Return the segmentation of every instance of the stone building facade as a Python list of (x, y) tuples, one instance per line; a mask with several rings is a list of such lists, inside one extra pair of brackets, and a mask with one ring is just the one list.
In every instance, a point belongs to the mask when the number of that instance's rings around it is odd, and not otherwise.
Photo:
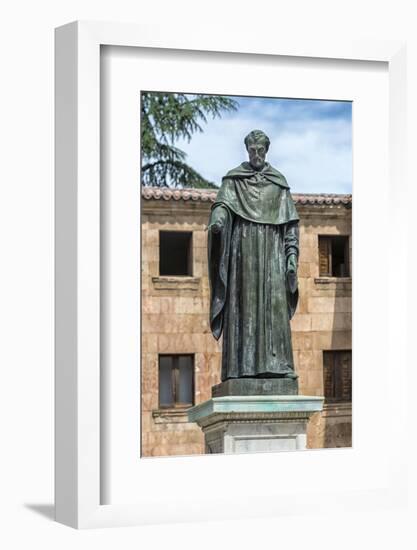
[[(209, 305), (209, 285), (207, 273), (207, 220), (217, 191), (207, 190), (181, 190), (142, 188), (141, 216), (142, 267), (141, 280), (142, 295), (141, 304), (141, 404), (142, 456), (187, 455), (204, 453), (204, 440), (201, 428), (187, 421), (186, 407), (210, 399), (212, 385), (220, 383), (221, 342), (216, 342), (210, 331), (208, 319)], [(308, 426), (308, 448), (351, 446), (352, 431), (351, 386), (351, 202), (351, 195), (293, 195), (300, 218), (299, 302), (297, 311), (291, 323), (295, 367), (299, 377), (299, 394), (326, 396), (324, 411), (313, 416)]]

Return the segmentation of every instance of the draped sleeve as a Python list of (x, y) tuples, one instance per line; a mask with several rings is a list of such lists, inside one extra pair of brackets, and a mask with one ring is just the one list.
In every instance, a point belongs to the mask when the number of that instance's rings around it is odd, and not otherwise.
[[(284, 225), (284, 231), (285, 266), (287, 264), (289, 256), (295, 255), (298, 263), (299, 249), (299, 225), (298, 221), (293, 221)], [(297, 307), (299, 295), (297, 277), (297, 272), (287, 272), (286, 282), (287, 288), (287, 294), (288, 314), (290, 320), (294, 315)]]
[[(225, 204), (217, 203), (213, 207), (210, 217), (208, 227), (208, 265), (210, 288), (210, 325), (213, 335), (217, 340), (220, 338), (223, 328), (223, 312), (226, 301), (228, 277), (230, 240), (232, 231), (233, 215), (230, 209)], [(212, 231), (212, 226), (217, 223), (221, 228), (217, 234)]]

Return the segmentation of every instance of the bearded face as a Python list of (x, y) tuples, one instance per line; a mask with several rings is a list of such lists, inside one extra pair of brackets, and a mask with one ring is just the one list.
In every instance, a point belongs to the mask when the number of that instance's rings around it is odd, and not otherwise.
[(252, 167), (256, 170), (260, 170), (264, 167), (265, 163), (266, 156), (267, 150), (265, 143), (260, 141), (254, 142), (249, 143), (247, 148), (249, 157), (249, 161)]

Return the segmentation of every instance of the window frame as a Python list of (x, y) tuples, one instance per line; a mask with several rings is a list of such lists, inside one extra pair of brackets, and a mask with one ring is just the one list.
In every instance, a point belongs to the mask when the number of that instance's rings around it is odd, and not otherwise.
[[(331, 404), (352, 403), (352, 349), (328, 349), (326, 350), (322, 350), (323, 364), (323, 394), (325, 398), (325, 404)], [(350, 399), (345, 399), (344, 397), (345, 389), (343, 385), (343, 372), (336, 373), (335, 364), (336, 366), (335, 355), (340, 353), (350, 353)], [(328, 354), (333, 354), (332, 369), (332, 384), (334, 391), (335, 397), (330, 397), (326, 395), (326, 368), (325, 355)], [(340, 386), (341, 390), (340, 393), (341, 397), (336, 396), (336, 387), (338, 378), (340, 381)], [(339, 371), (341, 370), (339, 367)]]
[[(159, 264), (158, 269), (159, 277), (178, 277), (182, 278), (187, 277), (193, 277), (194, 269), (194, 261), (193, 230), (174, 230), (158, 229), (159, 249), (159, 256), (158, 260)], [(189, 235), (189, 238), (187, 254), (187, 274), (161, 274), (161, 234), (169, 234), (185, 234)]]
[[(324, 278), (345, 279), (351, 277), (350, 256), (350, 234), (318, 234), (318, 258), (319, 278)], [(333, 241), (338, 238), (342, 238), (345, 239), (344, 254), (346, 273), (341, 276), (333, 274), (333, 252), (332, 247)], [(325, 273), (321, 271), (322, 261), (322, 244), (326, 243), (327, 253), (328, 269)]]
[[(185, 410), (195, 405), (195, 354), (191, 353), (181, 353), (177, 354), (169, 353), (160, 353), (158, 356), (158, 407), (160, 410), (179, 409), (183, 409)], [(179, 393), (179, 357), (190, 357), (192, 365), (191, 389), (192, 403), (178, 403), (176, 400)], [(171, 357), (172, 359), (171, 374), (172, 392), (173, 402), (169, 405), (162, 405), (160, 399), (161, 392), (160, 389), (160, 357)]]

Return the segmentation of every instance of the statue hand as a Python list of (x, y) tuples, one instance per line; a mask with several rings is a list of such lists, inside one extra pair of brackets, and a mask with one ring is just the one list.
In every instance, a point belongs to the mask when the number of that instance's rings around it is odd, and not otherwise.
[(287, 260), (287, 269), (286, 274), (288, 287), (291, 293), (296, 292), (298, 284), (297, 281), (297, 258), (295, 254), (291, 254)]
[(287, 263), (287, 273), (291, 272), (296, 273), (297, 271), (297, 259), (295, 254), (291, 254), (288, 258)]
[(218, 223), (213, 223), (213, 224), (209, 226), (209, 230), (213, 233), (215, 233), (215, 234), (220, 232), (222, 228), (222, 225)]

